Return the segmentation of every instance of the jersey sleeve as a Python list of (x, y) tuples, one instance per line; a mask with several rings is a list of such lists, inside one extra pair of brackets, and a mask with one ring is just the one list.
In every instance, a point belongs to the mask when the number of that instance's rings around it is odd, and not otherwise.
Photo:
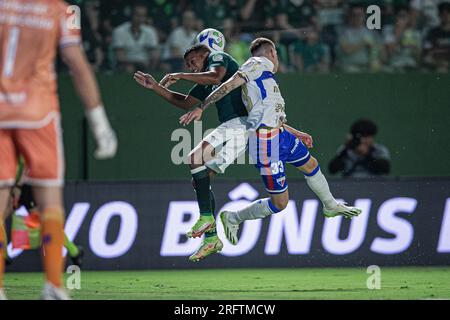
[(375, 150), (374, 154), (375, 158), (380, 159), (390, 160), (390, 153), (387, 147), (383, 145), (379, 144), (375, 144)]
[(153, 49), (157, 48), (159, 41), (158, 35), (156, 31), (150, 28), (148, 28), (146, 34), (146, 47), (152, 49)]
[(60, 48), (72, 45), (81, 45), (81, 37), (80, 14), (79, 7), (75, 6), (70, 6), (66, 3), (63, 3), (58, 11), (57, 21), (59, 28), (59, 44)]
[(239, 68), (238, 73), (241, 77), (245, 79), (246, 82), (252, 81), (256, 79), (261, 76), (263, 72), (267, 71), (272, 72), (273, 70), (273, 64), (267, 59), (264, 60), (253, 57), (249, 59)]
[(112, 34), (112, 38), (111, 45), (113, 49), (121, 48), (125, 47), (125, 43), (124, 38), (122, 34), (121, 29), (117, 28), (113, 30)]
[(226, 55), (220, 52), (210, 54), (208, 59), (209, 61), (208, 65), (208, 69), (210, 69), (214, 67), (221, 66), (227, 68), (229, 59)]
[(203, 102), (210, 93), (206, 88), (205, 86), (200, 86), (202, 85), (195, 84), (190, 90), (188, 94), (189, 95)]

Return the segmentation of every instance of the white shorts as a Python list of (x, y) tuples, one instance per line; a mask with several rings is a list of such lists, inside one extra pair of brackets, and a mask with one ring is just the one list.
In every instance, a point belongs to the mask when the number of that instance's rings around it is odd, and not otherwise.
[(234, 118), (219, 125), (216, 129), (202, 140), (205, 141), (212, 145), (215, 149), (215, 154), (214, 158), (206, 162), (205, 166), (218, 173), (224, 173), (226, 168), (230, 165), (233, 164), (236, 159), (238, 159), (237, 163), (245, 164), (245, 152), (247, 147), (248, 137), (246, 126), (246, 117), (241, 117), (237, 118)]

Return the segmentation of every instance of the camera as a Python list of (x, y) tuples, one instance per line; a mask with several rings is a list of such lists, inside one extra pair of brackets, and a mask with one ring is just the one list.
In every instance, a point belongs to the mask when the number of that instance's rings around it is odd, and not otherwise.
[(359, 134), (352, 135), (352, 139), (350, 140), (348, 144), (348, 148), (353, 150), (361, 144), (361, 141), (362, 135), (358, 133)]

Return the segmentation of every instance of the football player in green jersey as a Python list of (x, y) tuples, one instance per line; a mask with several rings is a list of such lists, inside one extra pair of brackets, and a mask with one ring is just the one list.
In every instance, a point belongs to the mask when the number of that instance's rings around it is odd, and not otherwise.
[[(224, 173), (226, 168), (245, 152), (247, 145), (246, 121), (247, 111), (242, 101), (241, 90), (239, 89), (232, 92), (216, 103), (218, 117), (221, 124), (198, 144), (188, 155), (190, 168), (200, 210), (200, 218), (186, 235), (195, 238), (205, 234), (205, 239), (199, 249), (189, 259), (193, 261), (197, 261), (213, 253), (218, 252), (222, 249), (223, 245), (216, 232), (216, 223), (214, 215), (214, 199), (209, 179), (219, 173)], [(217, 86), (226, 81), (238, 70), (239, 66), (235, 59), (225, 52), (211, 52), (207, 45), (197, 44), (187, 50), (183, 56), (190, 73), (174, 73), (166, 75), (159, 83), (150, 75), (139, 71), (134, 75), (134, 79), (143, 86), (153, 91), (173, 105), (186, 111), (201, 103)], [(195, 83), (187, 95), (170, 90), (168, 87), (179, 80), (187, 80)]]

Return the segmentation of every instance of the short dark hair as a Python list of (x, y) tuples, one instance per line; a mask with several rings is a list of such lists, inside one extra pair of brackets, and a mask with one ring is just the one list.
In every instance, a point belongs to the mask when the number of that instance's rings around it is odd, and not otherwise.
[(375, 136), (377, 133), (377, 125), (372, 120), (366, 119), (359, 119), (353, 123), (350, 129), (350, 133), (354, 136), (360, 136), (364, 137), (371, 136)]
[(410, 7), (407, 5), (399, 5), (399, 6), (394, 9), (396, 10), (394, 10), (396, 15), (400, 13), (401, 12), (405, 11), (409, 13), (410, 11)]
[(438, 6), (438, 8), (439, 14), (443, 14), (445, 12), (450, 12), (450, 2), (441, 2)]
[(268, 46), (275, 48), (275, 45), (273, 41), (267, 38), (261, 37), (252, 41), (252, 42), (250, 45), (250, 51), (252, 55), (253, 55), (258, 52), (261, 48)]
[(352, 10), (357, 8), (358, 9), (363, 8), (361, 9), (365, 9), (366, 6), (365, 5), (363, 1), (350, 1), (349, 5), (348, 6), (349, 10)]
[(139, 7), (144, 7), (148, 10), (147, 2), (146, 4), (145, 2), (141, 0), (137, 0), (132, 3), (132, 9), (134, 10)]
[(195, 52), (203, 51), (206, 52), (206, 51), (211, 52), (211, 51), (208, 46), (198, 43), (200, 44), (195, 44), (188, 48), (185, 52), (183, 58), (186, 59), (186, 58), (190, 53)]

